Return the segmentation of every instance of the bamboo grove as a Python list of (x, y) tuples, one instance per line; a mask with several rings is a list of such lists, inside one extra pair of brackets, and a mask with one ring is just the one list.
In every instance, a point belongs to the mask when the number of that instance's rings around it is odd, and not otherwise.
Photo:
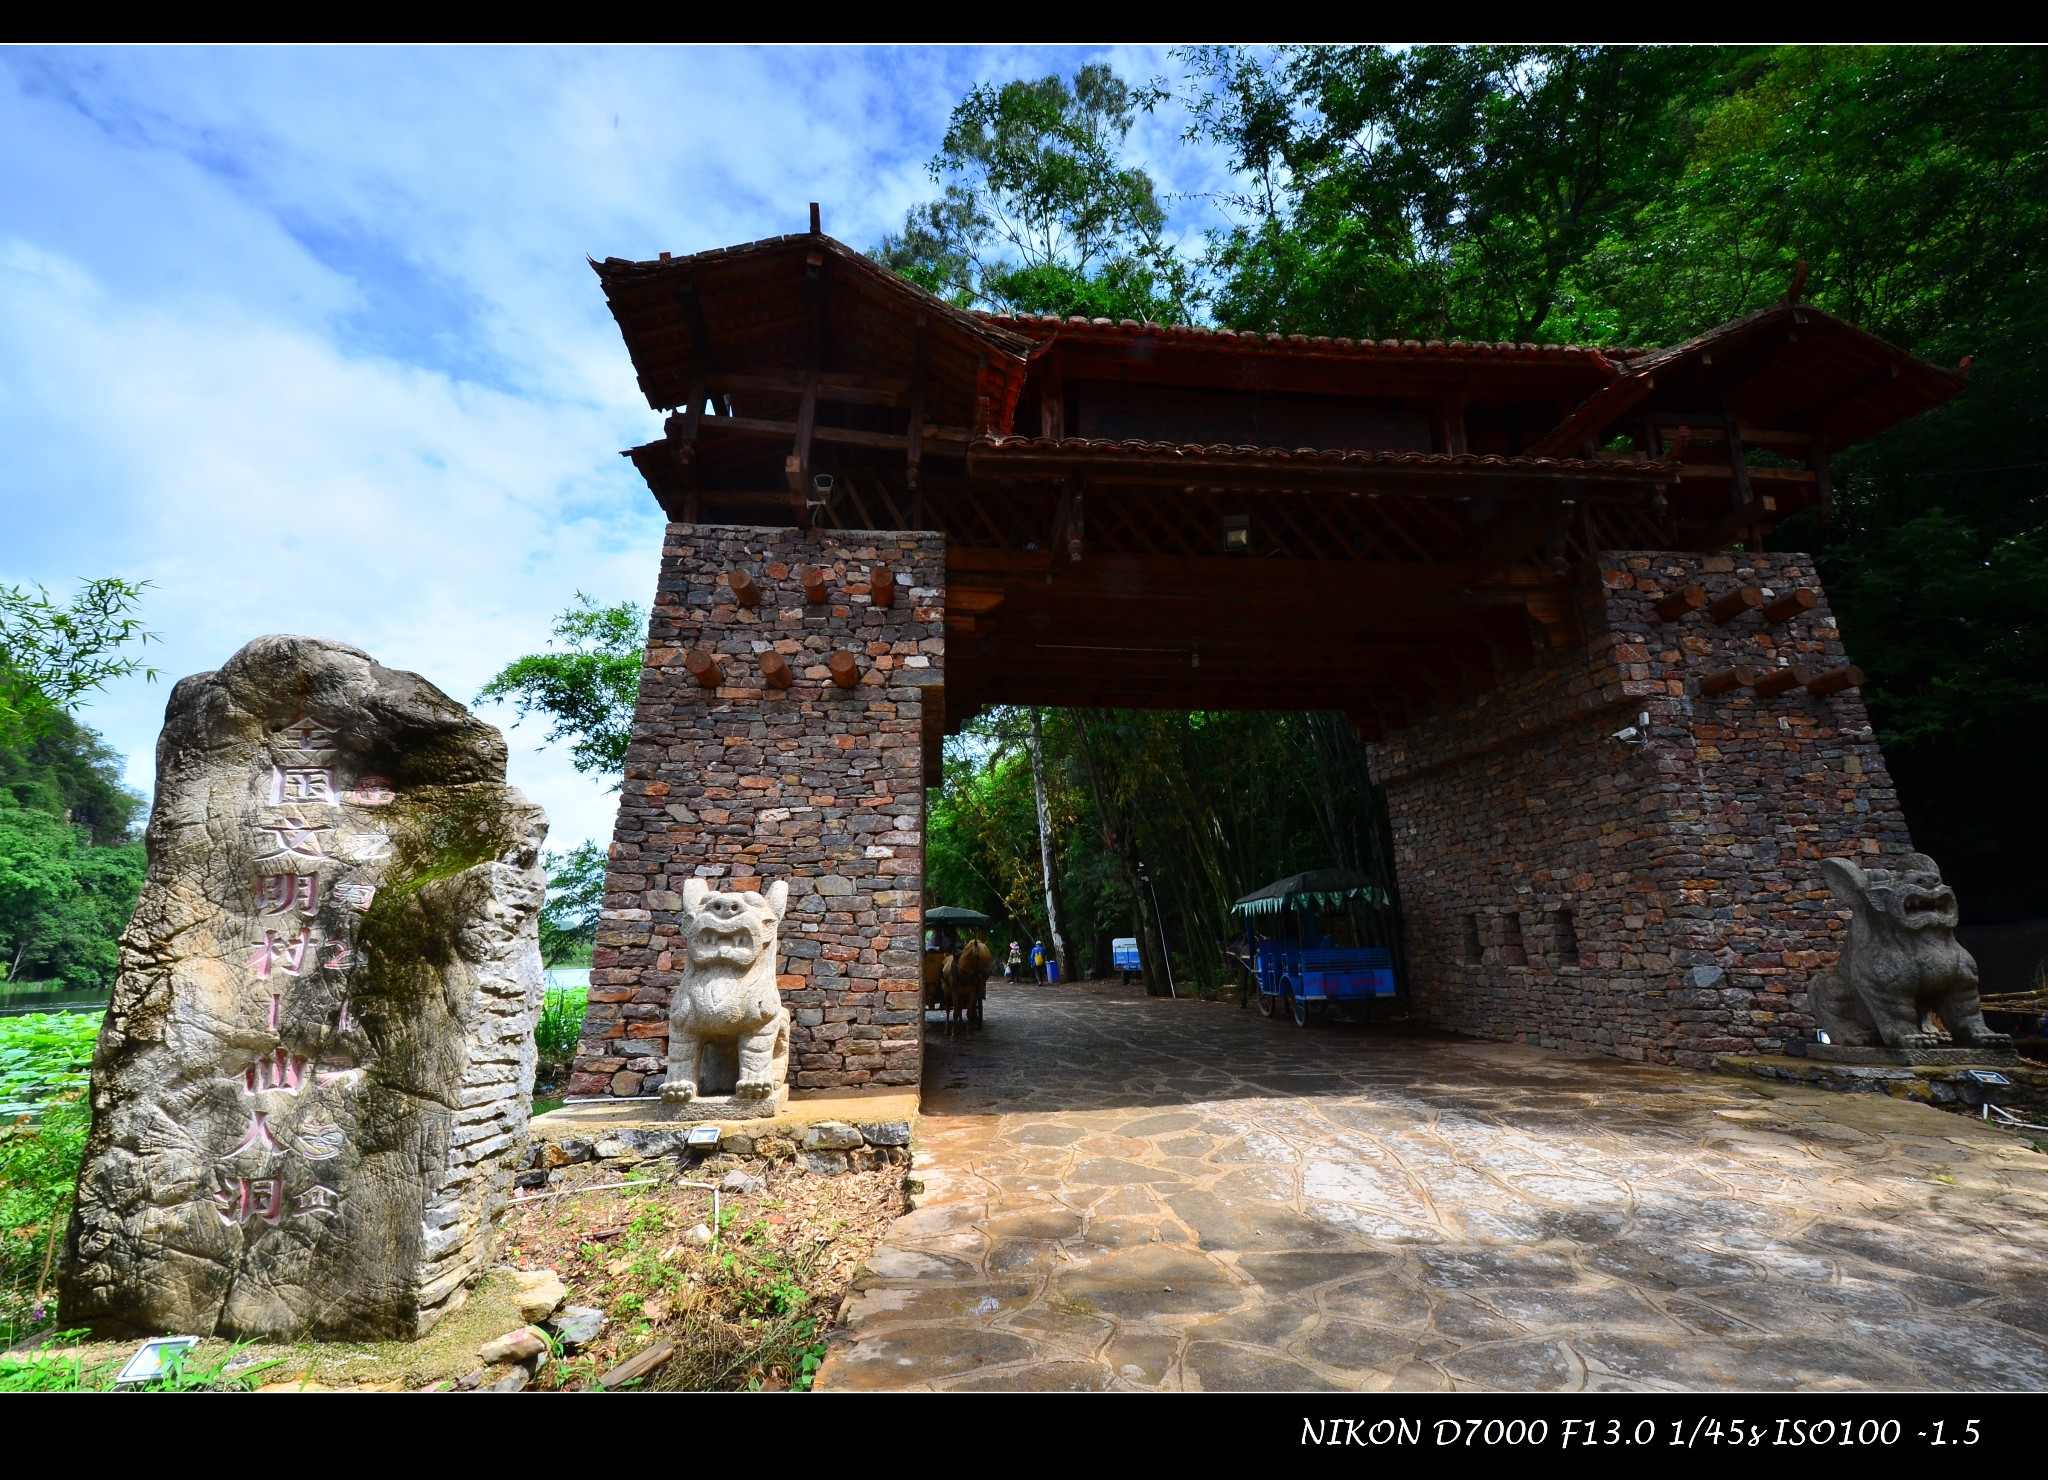
[(1339, 714), (1072, 710), (1038, 710), (1052, 864), (1053, 909), (1048, 912), (1031, 756), (1032, 711), (1005, 707), (982, 714), (948, 745), (943, 786), (932, 791), (927, 820), (927, 885), (932, 901), (982, 910), (999, 921), (991, 937), (1000, 951), (1010, 938), (1054, 946), (1053, 914), (1060, 920), (1068, 974), (1106, 972), (1113, 937), (1138, 937), (1150, 986), (1165, 990), (1159, 942), (1169, 943), (1175, 980), (1207, 989), (1227, 980), (1223, 945), (1235, 928), (1227, 911), (1231, 901), (1282, 875), (1314, 867), (1347, 867), (1391, 883), (1383, 818), (1354, 729)]

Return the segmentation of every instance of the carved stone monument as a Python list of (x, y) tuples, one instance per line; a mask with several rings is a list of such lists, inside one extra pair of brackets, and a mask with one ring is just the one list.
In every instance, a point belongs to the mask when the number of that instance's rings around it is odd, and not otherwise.
[[(1958, 904), (1931, 857), (1914, 852), (1901, 858), (1895, 871), (1863, 868), (1845, 859), (1824, 858), (1819, 865), (1832, 895), (1853, 912), (1848, 938), (1834, 967), (1815, 978), (1809, 989), (1813, 1015), (1831, 1042), (1807, 1046), (1811, 1057), (1853, 1062), (1978, 1063), (2013, 1059), (2010, 1037), (1990, 1031), (1981, 1013), (1976, 962), (1955, 938)], [(1937, 1031), (1931, 1018), (1937, 1014), (1946, 1034)]]
[(711, 893), (703, 879), (691, 878), (681, 890), (680, 939), (685, 960), (671, 1004), (668, 1067), (662, 1091), (664, 1118), (695, 1120), (755, 1118), (775, 1115), (786, 1104), (790, 1017), (781, 1002), (776, 973), (779, 927), (787, 906), (788, 884), (778, 879), (766, 892)]
[(545, 987), (537, 940), (544, 816), (506, 781), (503, 737), (416, 675), (387, 669), (356, 648), (312, 638), (270, 635), (173, 689), (160, 742), (144, 892), (122, 943), (121, 970), (94, 1056), (91, 1129), (65, 1246), (61, 1322), (109, 1329), (264, 1337), (412, 1338), (457, 1304), (488, 1264), (493, 1228), (527, 1137), (534, 1023)]

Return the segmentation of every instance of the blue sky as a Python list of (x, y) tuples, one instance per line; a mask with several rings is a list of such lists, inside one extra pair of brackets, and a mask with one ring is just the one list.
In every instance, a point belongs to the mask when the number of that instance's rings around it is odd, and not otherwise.
[[(617, 451), (657, 434), (585, 257), (676, 255), (805, 228), (808, 201), (821, 201), (827, 232), (865, 249), (934, 188), (925, 172), (955, 100), (971, 85), (1110, 60), (1132, 81), (1177, 70), (1163, 51), (925, 49), (632, 49), (11, 49), (0, 55), (0, 583), (39, 582), (66, 596), (87, 576), (151, 580), (143, 615), (165, 640), (149, 654), (166, 681), (115, 684), (81, 715), (130, 758), (129, 781), (146, 792), (170, 680), (216, 666), (252, 636), (282, 630), (344, 639), (466, 701), (507, 660), (545, 646), (550, 619), (581, 589), (605, 601), (650, 598), (661, 529), (655, 504)], [(557, 846), (609, 835), (614, 801), (527, 722), (511, 730), (512, 778), (549, 811)], [(1176, 144), (1177, 117), (1143, 119), (1131, 149), (1169, 192), (1214, 188), (1214, 159)], [(1175, 225), (1196, 231), (1214, 219), (1197, 200), (1180, 206)]]

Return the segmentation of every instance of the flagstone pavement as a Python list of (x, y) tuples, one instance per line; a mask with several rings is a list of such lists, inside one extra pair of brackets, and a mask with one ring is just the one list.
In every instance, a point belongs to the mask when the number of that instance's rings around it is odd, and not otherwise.
[(1927, 1107), (1497, 1044), (1264, 1020), (1231, 1004), (1156, 1000), (1109, 982), (1046, 987), (992, 984), (983, 1031), (956, 1042), (929, 1028), (924, 1109), (914, 1173), (924, 1189), (858, 1275), (818, 1384), (836, 1389), (1507, 1390), (2048, 1389), (2048, 1158), (2022, 1137)]

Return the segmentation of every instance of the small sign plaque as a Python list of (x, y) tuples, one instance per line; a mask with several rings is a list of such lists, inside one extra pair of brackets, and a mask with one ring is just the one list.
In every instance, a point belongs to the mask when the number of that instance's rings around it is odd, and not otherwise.
[(114, 1380), (117, 1385), (144, 1383), (158, 1379), (186, 1352), (198, 1344), (200, 1338), (184, 1336), (153, 1339), (143, 1342)]

